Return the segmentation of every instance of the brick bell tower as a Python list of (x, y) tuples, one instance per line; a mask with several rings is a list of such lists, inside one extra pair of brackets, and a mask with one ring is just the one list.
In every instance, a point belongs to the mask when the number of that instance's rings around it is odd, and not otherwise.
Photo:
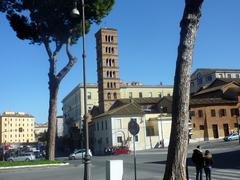
[(101, 113), (108, 111), (112, 105), (115, 101), (115, 100), (120, 99), (120, 84), (119, 73), (118, 52), (117, 31), (116, 29), (108, 28), (102, 28), (95, 34), (96, 40), (97, 62), (98, 87), (99, 104), (99, 108)]

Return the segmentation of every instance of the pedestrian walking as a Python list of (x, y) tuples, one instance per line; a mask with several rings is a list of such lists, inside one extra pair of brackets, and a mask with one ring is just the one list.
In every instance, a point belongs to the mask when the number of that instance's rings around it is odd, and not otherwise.
[(206, 180), (211, 180), (211, 172), (213, 161), (212, 155), (209, 150), (206, 150), (204, 156), (204, 169), (206, 177)]
[(196, 170), (196, 180), (202, 180), (202, 175), (204, 164), (203, 154), (200, 148), (200, 146), (197, 146), (197, 148), (193, 150), (192, 159), (193, 163), (195, 164)]

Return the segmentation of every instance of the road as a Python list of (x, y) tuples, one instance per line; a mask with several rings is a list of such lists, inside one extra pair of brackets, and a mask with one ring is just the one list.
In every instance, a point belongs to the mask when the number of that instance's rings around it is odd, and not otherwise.
[[(203, 149), (209, 149), (213, 154), (214, 162), (214, 166), (212, 174), (212, 180), (240, 180), (240, 145), (236, 142), (230, 142), (212, 141), (209, 143), (199, 143)], [(23, 169), (19, 170), (0, 171), (0, 180), (83, 180), (83, 170), (84, 168), (82, 162), (79, 160), (71, 160), (69, 166), (60, 167)], [(165, 164), (167, 155), (167, 149), (153, 149), (155, 150), (141, 151), (137, 152), (137, 174), (138, 180), (161, 180), (164, 173)], [(96, 156), (92, 158), (92, 164), (91, 168), (92, 172), (92, 180), (105, 180), (105, 174), (106, 170), (105, 168), (106, 160), (115, 159), (122, 159), (124, 163), (124, 180), (134, 180), (133, 163), (133, 155), (129, 155), (107, 156)], [(189, 176), (191, 180), (195, 179), (195, 169), (191, 161), (191, 155), (192, 151), (197, 144), (191, 144), (189, 148), (188, 160), (188, 164)]]

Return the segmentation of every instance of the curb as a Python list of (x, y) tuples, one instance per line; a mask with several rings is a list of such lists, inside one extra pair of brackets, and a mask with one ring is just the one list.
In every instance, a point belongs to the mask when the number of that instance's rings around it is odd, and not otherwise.
[(25, 168), (40, 167), (56, 166), (65, 166), (70, 164), (68, 163), (60, 163), (58, 164), (46, 164), (32, 165), (18, 166), (14, 166), (0, 167), (0, 170), (9, 169), (16, 169)]

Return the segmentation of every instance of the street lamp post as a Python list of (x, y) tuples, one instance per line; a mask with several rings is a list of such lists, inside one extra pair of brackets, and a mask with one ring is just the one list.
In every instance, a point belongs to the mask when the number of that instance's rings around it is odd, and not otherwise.
[(161, 144), (163, 149), (164, 147), (164, 141), (163, 132), (162, 121), (162, 117), (161, 113), (163, 112), (163, 108), (161, 105), (160, 110), (160, 117), (161, 131)]
[[(91, 158), (89, 152), (89, 133), (88, 129), (87, 106), (87, 101), (86, 82), (86, 61), (85, 42), (85, 5), (84, 0), (81, 0), (82, 10), (82, 46), (83, 50), (82, 54), (83, 64), (83, 75), (84, 93), (84, 121), (85, 139), (85, 148), (84, 167), (84, 180), (91, 180), (91, 175), (90, 168)], [(72, 10), (72, 15), (77, 16), (81, 15), (76, 7)]]

